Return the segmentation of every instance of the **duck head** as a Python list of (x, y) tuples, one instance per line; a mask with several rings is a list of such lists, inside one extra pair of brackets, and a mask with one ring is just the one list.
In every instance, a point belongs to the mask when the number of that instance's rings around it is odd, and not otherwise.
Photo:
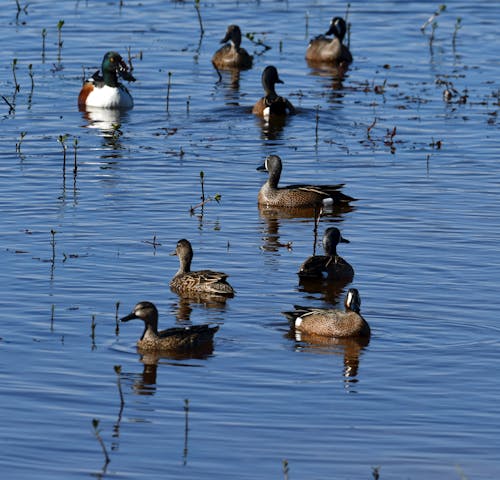
[(346, 33), (346, 24), (343, 18), (339, 17), (334, 17), (331, 21), (329, 29), (326, 33), (326, 35), (330, 35), (332, 34), (342, 42), (344, 37)]
[(326, 255), (332, 256), (336, 255), (336, 246), (340, 243), (350, 243), (348, 239), (343, 238), (339, 229), (335, 227), (330, 227), (325, 230), (322, 241), (324, 250)]
[(127, 81), (135, 81), (135, 79), (129, 70), (127, 65), (122, 58), (117, 52), (111, 51), (105, 54), (102, 63), (102, 68), (101, 66), (104, 82), (109, 86), (117, 86), (118, 82), (118, 75), (122, 78)]
[(275, 83), (279, 83), (283, 84), (284, 83), (279, 77), (276, 67), (271, 65), (264, 68), (262, 75), (262, 85), (267, 96), (268, 95), (272, 95), (277, 96), (275, 89)]
[(158, 311), (156, 307), (153, 303), (147, 301), (143, 301), (136, 304), (131, 313), (122, 318), (121, 317), (121, 322), (127, 322), (134, 319), (139, 319), (143, 321), (145, 325), (145, 331), (149, 328), (151, 328), (155, 334), (158, 330)]
[(241, 31), (239, 26), (233, 24), (228, 26), (225, 37), (222, 39), (220, 43), (225, 43), (229, 41), (231, 41), (236, 48), (237, 49), (240, 47), (241, 43), (242, 36)]
[(357, 289), (355, 288), (350, 288), (347, 293), (345, 298), (345, 302), (344, 302), (346, 310), (350, 310), (355, 312), (358, 313), (360, 312), (361, 301), (359, 293)]

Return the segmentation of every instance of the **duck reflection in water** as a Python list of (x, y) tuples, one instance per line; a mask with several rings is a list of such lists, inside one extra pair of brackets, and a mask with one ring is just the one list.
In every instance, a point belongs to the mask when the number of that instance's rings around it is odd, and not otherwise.
[(343, 374), (346, 382), (351, 383), (357, 382), (356, 378), (359, 370), (360, 360), (364, 349), (369, 345), (370, 337), (333, 338), (310, 334), (306, 334), (291, 328), (285, 337), (295, 341), (295, 350), (302, 352), (309, 352), (322, 355), (339, 355), (343, 356), (343, 363), (344, 367)]
[(118, 153), (124, 149), (121, 140), (122, 134), (121, 125), (128, 120), (128, 111), (112, 109), (106, 109), (87, 107), (82, 112), (83, 119), (87, 122), (83, 128), (98, 129), (103, 140), (104, 151), (100, 158), (109, 158), (107, 157), (118, 158), (122, 156)]
[(344, 204), (326, 209), (316, 207), (296, 208), (283, 208), (269, 207), (265, 205), (259, 205), (259, 215), (262, 220), (263, 227), (262, 236), (263, 244), (261, 248), (267, 251), (272, 251), (276, 252), (280, 248), (292, 249), (293, 245), (292, 241), (281, 241), (280, 236), (279, 229), (282, 223), (294, 219), (303, 219), (303, 222), (309, 224), (311, 218), (317, 219), (321, 216), (327, 217), (329, 221), (342, 221), (344, 214), (355, 210), (355, 206)]
[(181, 323), (189, 322), (192, 311), (194, 306), (201, 306), (208, 309), (221, 312), (225, 310), (227, 297), (225, 296), (220, 296), (197, 294), (199, 295), (179, 296), (178, 301), (174, 306), (175, 314), (177, 322)]

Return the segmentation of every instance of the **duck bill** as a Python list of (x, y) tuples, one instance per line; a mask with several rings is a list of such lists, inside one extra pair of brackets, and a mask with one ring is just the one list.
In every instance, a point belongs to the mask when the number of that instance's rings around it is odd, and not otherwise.
[(256, 170), (259, 171), (267, 171), (266, 165), (264, 162), (263, 164), (257, 167)]
[(126, 322), (137, 318), (136, 316), (133, 312), (128, 315), (120, 319), (121, 322)]
[(340, 239), (340, 243), (349, 243), (351, 242), (347, 239), (341, 236)]
[(118, 67), (117, 72), (122, 78), (126, 81), (132, 82), (136, 80), (133, 76), (129, 70), (127, 65), (126, 64), (123, 60), (121, 60)]
[(222, 44), (226, 43), (227, 42), (231, 39), (231, 35), (230, 32), (227, 32), (225, 36), (220, 42)]

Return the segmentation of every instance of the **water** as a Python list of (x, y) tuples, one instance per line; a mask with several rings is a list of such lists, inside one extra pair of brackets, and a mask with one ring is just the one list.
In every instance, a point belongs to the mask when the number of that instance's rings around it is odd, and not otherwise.
[[(380, 466), (380, 479), (498, 478), (499, 422), (499, 328), (497, 322), (500, 264), (496, 254), (500, 228), (498, 191), (498, 9), (495, 2), (451, 2), (439, 17), (431, 49), (429, 26), (423, 35), (419, 28), (438, 5), (431, 2), (358, 2), (350, 7), (352, 68), (340, 87), (327, 74), (309, 69), (302, 57), (309, 37), (326, 30), (331, 15), (345, 14), (346, 3), (333, 10), (330, 2), (232, 2), (200, 3), (205, 33), (200, 40), (198, 20), (192, 2), (80, 2), (31, 2), (16, 20), (15, 4), (2, 8), (0, 91), (16, 111), (1, 101), (0, 178), (2, 293), (0, 432), (3, 440), (0, 468), (6, 478), (86, 478), (90, 475), (123, 478), (281, 478), (286, 458), (291, 478), (372, 478), (372, 469)], [(356, 269), (353, 285), (361, 291), (363, 313), (373, 329), (369, 344), (295, 342), (281, 313), (295, 305), (328, 306), (342, 300), (345, 291), (313, 292), (299, 285), (296, 270), (313, 249), (313, 220), (258, 211), (255, 197), (266, 176), (255, 169), (270, 152), (283, 157), (283, 182), (345, 183), (344, 192), (358, 198), (352, 211), (321, 219), (320, 232), (334, 223), (351, 242), (338, 250)], [(141, 358), (133, 347), (142, 330), (138, 322), (122, 325), (116, 335), (116, 303), (122, 316), (139, 300), (151, 300), (159, 307), (161, 328), (183, 321), (220, 323), (213, 353), (207, 358)], [(105, 51), (115, 49), (127, 58), (127, 47), (134, 58), (133, 111), (116, 118), (78, 112), (76, 101), (85, 65), (87, 75), (98, 67)], [(238, 294), (224, 306), (183, 302), (167, 288), (179, 264), (169, 254), (182, 236), (194, 243), (194, 267), (227, 271)], [(254, 69), (242, 73), (236, 89), (225, 74), (221, 84), (209, 61), (229, 23), (234, 22), (272, 48), (255, 58)], [(260, 73), (267, 64), (276, 64), (285, 83), (277, 87), (301, 112), (271, 133), (248, 112), (261, 94)], [(206, 195), (222, 197), (190, 215), (200, 196), (200, 171), (204, 172)], [(443, 82), (450, 82), (467, 103), (443, 101)], [(107, 465), (92, 426), (94, 418), (111, 461)], [(57, 23), (61, 20), (63, 46), (58, 60)], [(62, 146), (59, 136), (67, 148), (66, 178), (62, 174)], [(452, 38), (457, 16), (463, 20), (453, 49)], [(14, 95), (13, 58), (21, 91)], [(46, 57), (42, 59), (42, 29), (46, 29)], [(262, 53), (245, 37), (243, 47)], [(28, 64), (32, 64), (34, 87), (32, 93)], [(73, 175), (76, 138), (78, 171)], [(166, 112), (169, 71), (172, 87)]]

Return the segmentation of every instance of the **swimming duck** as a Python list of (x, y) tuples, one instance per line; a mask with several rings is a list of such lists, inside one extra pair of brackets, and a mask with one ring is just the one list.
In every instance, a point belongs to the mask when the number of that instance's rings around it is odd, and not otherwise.
[(275, 83), (284, 83), (279, 77), (277, 69), (273, 66), (268, 66), (263, 70), (262, 77), (262, 84), (265, 94), (265, 96), (258, 100), (253, 107), (252, 113), (268, 119), (273, 116), (284, 116), (288, 114), (293, 114), (296, 112), (294, 106), (285, 98), (277, 95), (275, 88)]
[(215, 52), (212, 58), (212, 62), (215, 67), (219, 69), (235, 68), (240, 69), (250, 69), (252, 66), (253, 58), (244, 48), (240, 47), (242, 38), (240, 27), (234, 24), (228, 26), (226, 34), (220, 43), (226, 44)]
[(141, 350), (148, 351), (189, 350), (199, 348), (213, 341), (213, 338), (219, 327), (206, 324), (181, 327), (174, 327), (158, 332), (158, 311), (156, 307), (153, 303), (147, 301), (143, 301), (136, 304), (132, 312), (121, 319), (122, 323), (134, 319), (144, 320), (145, 328), (141, 338), (137, 341), (137, 345)]
[(334, 281), (343, 280), (351, 281), (354, 276), (354, 269), (350, 264), (337, 254), (336, 248), (339, 243), (350, 243), (349, 240), (345, 239), (338, 228), (334, 227), (330, 227), (325, 230), (322, 241), (325, 255), (314, 255), (305, 260), (298, 271), (298, 275), (302, 278), (327, 278)]
[[(353, 59), (348, 47), (342, 43), (346, 32), (346, 24), (343, 18), (339, 17), (334, 17), (331, 21), (329, 29), (325, 35), (320, 35), (312, 39), (309, 44), (306, 51), (306, 60), (313, 62), (321, 62), (337, 64), (343, 63), (350, 64)], [(334, 34), (332, 38), (325, 36)]]
[(126, 64), (117, 52), (110, 51), (105, 54), (102, 63), (102, 77), (97, 70), (90, 79), (85, 81), (79, 94), (78, 100), (78, 104), (81, 109), (85, 109), (85, 107), (95, 107), (109, 109), (129, 109), (133, 107), (133, 100), (131, 95), (126, 87), (118, 81), (118, 75), (127, 81), (135, 81)]
[(180, 268), (170, 282), (170, 288), (180, 295), (186, 295), (202, 293), (230, 297), (234, 296), (234, 290), (226, 279), (228, 275), (222, 272), (208, 270), (192, 271), (190, 270), (193, 254), (191, 243), (187, 239), (182, 239), (177, 242), (175, 251), (170, 254), (175, 255), (179, 257)]
[(344, 184), (328, 185), (304, 185), (300, 184), (283, 187), (278, 187), (282, 169), (282, 163), (281, 158), (277, 155), (270, 155), (265, 159), (265, 163), (257, 169), (269, 172), (269, 177), (258, 193), (258, 204), (261, 206), (287, 208), (297, 208), (318, 207), (325, 206), (329, 207), (346, 203), (356, 199), (344, 194), (340, 190)]
[(308, 334), (341, 338), (342, 337), (356, 337), (354, 336), (366, 337), (370, 336), (370, 328), (367, 322), (360, 314), (360, 308), (361, 302), (358, 290), (354, 288), (350, 288), (347, 293), (345, 299), (345, 311), (334, 309), (326, 309), (295, 306), (295, 310), (291, 312), (282, 312), (288, 319), (292, 327), (301, 332)]

